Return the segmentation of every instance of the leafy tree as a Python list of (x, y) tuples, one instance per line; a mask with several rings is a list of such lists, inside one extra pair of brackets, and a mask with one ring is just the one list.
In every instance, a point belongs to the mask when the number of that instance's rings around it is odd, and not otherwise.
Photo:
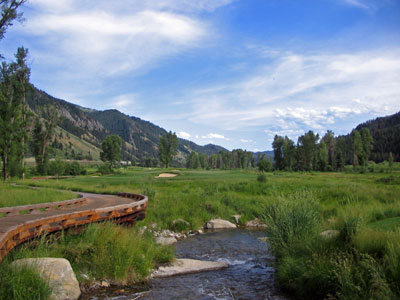
[(277, 170), (282, 170), (285, 168), (284, 167), (283, 146), (285, 141), (283, 137), (276, 135), (275, 134), (274, 140), (272, 144), (273, 149), (274, 153), (275, 167)]
[(337, 138), (336, 157), (336, 164), (337, 170), (342, 171), (343, 171), (345, 165), (346, 159), (346, 142), (345, 137), (341, 136)]
[(354, 130), (353, 131), (351, 135), (351, 144), (352, 156), (353, 168), (355, 168), (359, 165), (360, 161), (360, 159), (363, 155), (363, 148), (361, 136), (359, 132), (360, 131)]
[(14, 145), (20, 141), (21, 130), (21, 106), (18, 97), (17, 80), (12, 66), (4, 62), (0, 65), (0, 154), (2, 158), (3, 166), (3, 178), (5, 182), (8, 177), (8, 164)]
[(108, 135), (103, 141), (101, 146), (103, 151), (100, 153), (100, 157), (102, 161), (107, 162), (109, 162), (110, 170), (112, 171), (114, 163), (121, 160), (122, 156), (121, 152), (122, 148), (121, 149), (122, 140), (120, 136), (116, 135)]
[(176, 134), (170, 131), (165, 135), (160, 138), (159, 145), (159, 150), (160, 162), (164, 164), (166, 168), (168, 168), (173, 158), (176, 154), (177, 153), (178, 141)]
[(326, 146), (328, 153), (328, 165), (329, 165), (331, 169), (336, 169), (336, 158), (335, 160), (336, 153), (335, 155), (336, 149), (336, 139), (335, 139), (333, 131), (329, 130), (327, 132), (322, 139), (326, 145)]
[(0, 3), (1, 16), (0, 21), (0, 40), (3, 38), (6, 31), (9, 26), (12, 26), (14, 20), (16, 19), (20, 21), (22, 21), (22, 13), (18, 13), (17, 10), (22, 4), (26, 2), (26, 0), (1, 0)]
[(369, 129), (365, 127), (363, 128), (362, 128), (360, 133), (361, 137), (362, 145), (362, 149), (363, 149), (361, 157), (361, 162), (364, 167), (367, 165), (371, 154), (371, 151), (373, 147), (373, 140)]
[(297, 158), (299, 160), (298, 167), (301, 170), (310, 171), (315, 169), (316, 163), (316, 144), (319, 139), (319, 135), (310, 130), (306, 133), (298, 138), (298, 144), (297, 142), (298, 147)]
[(20, 91), (22, 115), (22, 124), (21, 147), (21, 166), (22, 170), (21, 175), (23, 181), (26, 173), (24, 171), (25, 167), (24, 162), (26, 143), (24, 142), (28, 139), (29, 127), (29, 123), (30, 115), (26, 101), (26, 97), (28, 86), (29, 88), (30, 69), (27, 64), (28, 53), (28, 49), (23, 47), (19, 47), (15, 56), (16, 57), (16, 61), (15, 65), (16, 69), (16, 79), (18, 83)]
[(266, 159), (265, 155), (263, 155), (259, 160), (257, 164), (258, 169), (262, 172), (270, 172), (272, 169), (272, 165), (270, 161), (271, 160)]
[(54, 135), (55, 131), (59, 118), (58, 112), (54, 106), (49, 105), (44, 108), (43, 113), (43, 120), (37, 119), (36, 121), (33, 133), (33, 141), (34, 147), (33, 147), (37, 168), (38, 172), (43, 175), (47, 173), (48, 155), (48, 146)]
[(294, 165), (295, 159), (295, 145), (293, 141), (289, 138), (286, 136), (285, 135), (283, 146), (283, 161), (284, 169), (288, 170), (288, 171), (292, 170)]

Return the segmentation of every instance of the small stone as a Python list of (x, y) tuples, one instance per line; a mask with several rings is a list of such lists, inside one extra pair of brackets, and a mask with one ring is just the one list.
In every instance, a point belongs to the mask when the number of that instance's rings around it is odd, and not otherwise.
[(102, 282), (101, 280), (100, 286), (103, 287), (110, 287), (110, 283), (108, 283), (108, 282), (103, 280)]
[(327, 230), (320, 233), (321, 238), (325, 239), (326, 240), (327, 240), (338, 237), (340, 233), (338, 230)]
[(268, 237), (261, 237), (259, 238), (258, 239), (262, 242), (268, 242)]
[(177, 243), (177, 239), (174, 237), (157, 237), (156, 239), (156, 243), (164, 246), (172, 245), (176, 243)]
[(241, 215), (235, 215), (231, 216), (234, 218), (236, 224), (238, 224), (240, 219)]
[(205, 227), (208, 229), (224, 229), (234, 228), (238, 227), (234, 224), (226, 220), (220, 219), (213, 219), (208, 222), (207, 222)]
[(251, 227), (266, 228), (267, 226), (267, 225), (263, 223), (257, 218), (254, 219), (250, 221), (246, 222), (246, 227)]
[(194, 232), (198, 234), (199, 234), (199, 235), (204, 233), (202, 229), (199, 229)]

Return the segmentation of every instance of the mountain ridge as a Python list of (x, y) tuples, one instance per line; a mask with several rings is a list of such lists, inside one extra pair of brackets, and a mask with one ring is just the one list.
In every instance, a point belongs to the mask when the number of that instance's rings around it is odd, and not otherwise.
[[(69, 133), (100, 149), (102, 140), (109, 134), (116, 134), (122, 137), (123, 143), (122, 147), (123, 155), (123, 160), (143, 160), (147, 158), (158, 158), (158, 143), (161, 136), (165, 135), (167, 131), (159, 126), (150, 122), (134, 116), (130, 116), (121, 112), (116, 109), (100, 110), (85, 107), (54, 97), (43, 91), (32, 86), (31, 90), (27, 97), (28, 104), (32, 111), (38, 115), (43, 117), (43, 107), (47, 105), (51, 105), (55, 106), (60, 116), (59, 127)], [(220, 145), (209, 144), (202, 146), (185, 139), (178, 138), (178, 153), (176, 157), (176, 161), (181, 164), (185, 163), (185, 158), (192, 151), (203, 154), (215, 154), (221, 151), (229, 151)]]

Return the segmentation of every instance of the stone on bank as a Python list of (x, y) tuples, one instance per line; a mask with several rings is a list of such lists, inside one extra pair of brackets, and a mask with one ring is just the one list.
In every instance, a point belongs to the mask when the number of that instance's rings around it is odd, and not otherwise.
[(208, 229), (223, 229), (236, 228), (238, 227), (234, 224), (226, 220), (222, 219), (213, 219), (206, 223), (205, 227)]
[(14, 261), (11, 265), (17, 268), (25, 266), (31, 267), (37, 270), (41, 278), (47, 282), (52, 290), (51, 299), (58, 300), (73, 300), (78, 299), (81, 293), (77, 279), (68, 260), (61, 258), (28, 258)]

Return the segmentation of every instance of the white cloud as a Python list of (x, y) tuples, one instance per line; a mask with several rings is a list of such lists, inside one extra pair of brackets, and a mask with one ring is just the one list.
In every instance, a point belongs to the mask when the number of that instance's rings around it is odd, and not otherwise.
[(240, 142), (243, 143), (253, 143), (253, 140), (249, 139), (240, 139)]
[(180, 138), (187, 139), (191, 138), (191, 134), (188, 133), (183, 131), (181, 131), (177, 133), (178, 137)]
[(226, 140), (227, 138), (224, 137), (224, 135), (214, 133), (210, 133), (204, 136), (201, 137), (204, 139), (222, 139)]
[(321, 131), (337, 126), (342, 120), (364, 115), (368, 117), (389, 114), (400, 110), (400, 49), (393, 49), (389, 51), (375, 51), (350, 54), (319, 54), (310, 55), (291, 53), (284, 53), (267, 62), (245, 78), (235, 82), (224, 82), (216, 86), (206, 87), (192, 92), (191, 98), (193, 103), (192, 112), (188, 117), (192, 122), (206, 125), (211, 123), (225, 130), (240, 130), (260, 126), (273, 128), (278, 132), (283, 132), (290, 129), (301, 130), (311, 129)]
[(340, 0), (343, 2), (349, 5), (357, 7), (362, 9), (369, 10), (370, 8), (371, 7), (364, 2), (366, 1), (358, 0)]

